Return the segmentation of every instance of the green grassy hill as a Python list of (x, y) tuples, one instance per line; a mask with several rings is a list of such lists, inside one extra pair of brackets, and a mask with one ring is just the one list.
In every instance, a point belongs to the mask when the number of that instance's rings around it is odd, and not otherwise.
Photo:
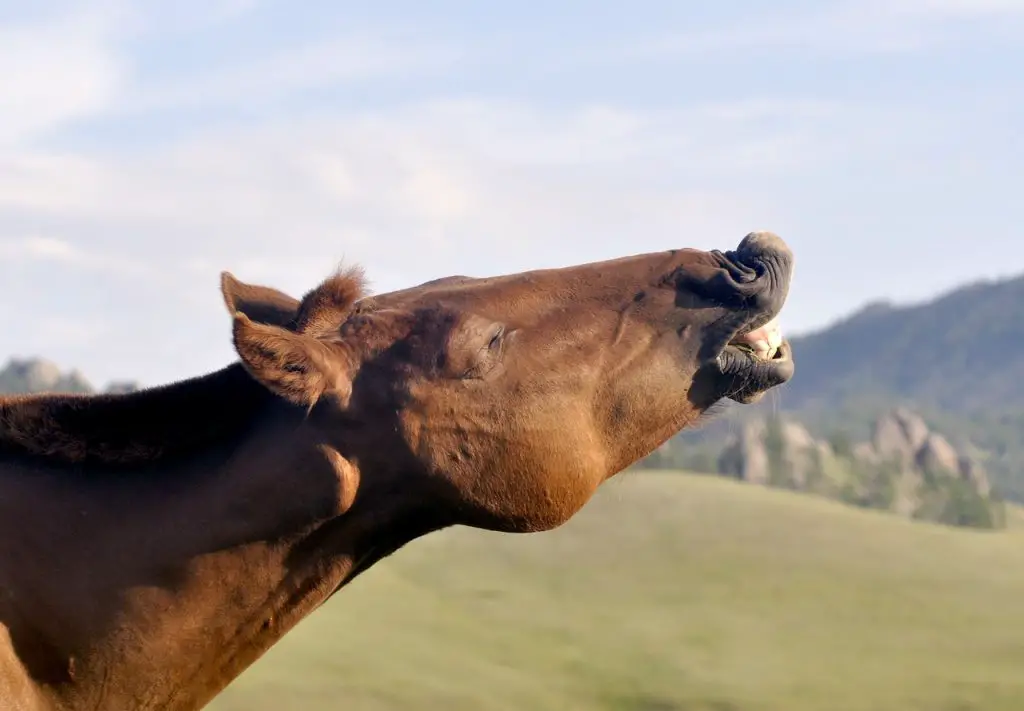
[(210, 706), (215, 711), (448, 710), (819, 711), (991, 711), (1024, 709), (1024, 517), (1014, 508), (1009, 531), (984, 532), (917, 523), (808, 496), (750, 486), (716, 478), (642, 471), (608, 484), (578, 517), (558, 531), (521, 537), (458, 529), (420, 539), (366, 573), (288, 636)]

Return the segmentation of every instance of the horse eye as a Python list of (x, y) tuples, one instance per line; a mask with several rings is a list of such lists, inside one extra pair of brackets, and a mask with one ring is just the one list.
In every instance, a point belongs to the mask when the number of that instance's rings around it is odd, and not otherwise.
[(492, 337), (487, 347), (492, 350), (497, 347), (500, 343), (505, 331), (504, 327), (499, 327), (495, 333)]

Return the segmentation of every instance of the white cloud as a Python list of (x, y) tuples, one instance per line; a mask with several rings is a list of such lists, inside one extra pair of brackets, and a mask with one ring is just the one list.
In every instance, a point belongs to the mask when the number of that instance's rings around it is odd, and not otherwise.
[(31, 355), (72, 348), (79, 351), (100, 345), (102, 340), (110, 336), (112, 331), (110, 324), (99, 318), (64, 317), (57, 315), (48, 315), (33, 321), (26, 330), (20, 334), (22, 341), (32, 343), (34, 351)]
[[(736, 183), (736, 176), (766, 169), (779, 176), (831, 158), (814, 131), (837, 119), (852, 120), (848, 109), (812, 102), (752, 102), (656, 112), (635, 112), (601, 106), (570, 111), (541, 111), (510, 102), (432, 102), (398, 111), (315, 117), (228, 133), (214, 132), (133, 157), (21, 154), (0, 162), (0, 211), (34, 214), (43, 213), (75, 224), (94, 223), (135, 234), (135, 242), (117, 248), (165, 256), (189, 243), (207, 259), (245, 245), (253, 251), (281, 249), (280, 239), (337, 250), (343, 245), (364, 256), (424, 268), (424, 255), (390, 254), (390, 241), (418, 239), (455, 252), (462, 242), (489, 238), (513, 243), (546, 242), (559, 227), (602, 230), (606, 225), (640, 219), (647, 225), (690, 221), (688, 200), (716, 193), (703, 185), (707, 179)], [(180, 235), (162, 245), (145, 241), (147, 236)], [(776, 122), (785, 115), (785, 127), (765, 130), (762, 121)]]
[(1020, 14), (1024, 14), (1024, 0), (899, 0), (890, 6), (893, 12), (897, 14), (901, 13), (927, 15), (952, 18), (1002, 16)]
[(600, 52), (589, 53), (584, 60), (605, 63), (631, 59), (653, 59), (684, 55), (695, 56), (737, 51), (801, 50), (824, 54), (894, 54), (920, 51), (952, 40), (960, 29), (956, 23), (969, 19), (992, 21), (990, 29), (1002, 31), (1007, 28), (997, 23), (1013, 15), (1024, 15), (1024, 0), (849, 0), (845, 2), (815, 4), (810, 11), (793, 12), (777, 9), (766, 15), (747, 17), (722, 27), (651, 36), (638, 43), (628, 43), (619, 49), (601, 48)]
[(355, 34), (333, 37), (329, 40), (276, 50), (263, 57), (233, 65), (210, 68), (201, 75), (180, 76), (164, 84), (146, 82), (133, 87), (118, 108), (123, 113), (201, 107), (206, 110), (227, 104), (261, 102), (276, 99), (293, 92), (322, 88), (345, 83), (378, 79), (384, 77), (421, 75), (445, 69), (459, 59), (459, 52), (453, 48), (396, 40), (391, 41)]
[(43, 21), (10, 25), (0, 28), (0, 147), (29, 140), (72, 121), (99, 114), (113, 102), (125, 78), (125, 68), (106, 40), (111, 18), (104, 14), (82, 12)]
[(142, 42), (152, 35), (166, 39), (237, 22), (259, 6), (258, 0), (236, 0), (156, 2), (141, 7), (122, 0), (99, 0), (88, 3), (64, 4), (61, 12), (32, 17), (0, 28), (0, 145), (13, 145), (53, 134), (59, 129), (79, 120), (188, 109), (214, 111), (225, 106), (277, 101), (294, 93), (389, 77), (425, 76), (448, 69), (463, 56), (453, 44), (427, 43), (400, 33), (389, 36), (356, 32), (269, 48), (256, 57), (233, 58), (204, 68), (202, 73), (177, 72), (168, 78), (134, 77), (128, 57), (121, 49), (126, 41)]
[[(892, 213), (902, 217), (904, 230), (954, 234), (936, 209), (906, 203), (886, 215), (874, 183), (884, 183), (894, 202), (944, 194), (962, 200), (970, 171), (955, 162), (959, 154), (983, 163), (970, 136), (998, 126), (960, 112), (911, 109), (887, 98), (880, 105), (765, 97), (640, 109), (601, 84), (607, 102), (582, 105), (567, 97), (542, 103), (551, 86), (521, 89), (526, 98), (433, 100), (372, 110), (312, 112), (303, 93), (369, 80), (423, 78), (460, 82), (462, 36), (449, 34), (447, 44), (410, 40), (423, 34), (367, 34), (357, 25), (329, 41), (281, 32), (303, 45), (266, 46), (255, 60), (219, 46), (215, 32), (204, 36), (212, 55), (225, 58), (199, 75), (136, 76), (125, 52), (152, 36), (166, 52), (178, 35), (227, 28), (260, 7), (254, 0), (162, 0), (144, 4), (101, 0), (101, 4), (0, 28), (0, 282), (18, 305), (0, 314), (8, 351), (45, 355), (81, 367), (97, 382), (126, 376), (156, 382), (215, 368), (232, 358), (227, 320), (216, 286), (221, 269), (300, 294), (343, 260), (364, 263), (374, 289), (385, 290), (451, 273), (495, 274), (679, 246), (728, 247), (751, 228), (780, 230), (800, 253), (829, 263), (809, 276), (829, 298), (794, 299), (791, 314), (832, 312), (840, 299), (856, 302), (882, 288), (849, 268), (833, 270), (834, 254), (853, 255), (865, 223), (878, 235), (893, 229)], [(610, 63), (631, 57), (711, 59), (792, 48), (819, 53), (906, 52), (949, 40), (961, 19), (995, 24), (1020, 11), (1024, 0), (852, 1), (788, 15), (784, 7), (716, 31), (694, 31), (628, 47), (601, 47), (596, 61)], [(96, 152), (47, 141), (62, 129), (89, 118), (103, 144), (127, 117), (127, 126), (145, 119), (150, 140)], [(911, 283), (902, 275), (913, 251), (905, 242), (890, 244), (892, 282)], [(570, 42), (541, 49), (537, 56), (563, 70), (576, 49)], [(963, 207), (973, 231), (981, 219), (1003, 220), (994, 199), (983, 208)], [(229, 120), (239, 106), (263, 117), (264, 123)], [(493, 92), (511, 88), (497, 71)], [(940, 174), (949, 186), (945, 194), (933, 184)], [(786, 81), (765, 91), (793, 89)]]
[(108, 167), (102, 162), (84, 156), (19, 147), (6, 150), (0, 154), (0, 209), (14, 209), (22, 211), (73, 212), (86, 215), (108, 190), (109, 179), (106, 174)]
[(154, 2), (151, 0), (146, 6), (147, 26), (162, 32), (206, 29), (224, 23), (236, 21), (258, 8), (261, 0), (183, 0), (166, 0)]
[(144, 261), (128, 258), (121, 255), (88, 251), (68, 241), (52, 237), (38, 236), (29, 236), (16, 239), (0, 239), (0, 257), (10, 266), (28, 263), (46, 263), (55, 264), (75, 269), (101, 273), (112, 276), (150, 279), (159, 278), (159, 273)]
[(75, 262), (79, 260), (81, 255), (72, 245), (60, 240), (42, 237), (30, 237), (17, 240), (0, 240), (0, 257), (6, 260), (17, 260), (28, 259), (51, 260), (65, 262)]
[(86, 9), (95, 15), (100, 13), (114, 21), (111, 28), (119, 39), (145, 40), (150, 37), (166, 38), (220, 28), (243, 19), (264, 4), (266, 0), (148, 0), (144, 4), (127, 0), (64, 0), (65, 5), (69, 4)]
[[(576, 110), (543, 110), (512, 102), (454, 101), (426, 103), (401, 110), (296, 118), (273, 125), (195, 135), (179, 143), (130, 155), (47, 154), (39, 149), (18, 152), (0, 161), (0, 224), (43, 225), (28, 236), (0, 241), (0, 280), (29, 300), (48, 299), (67, 322), (99, 312), (120, 325), (117, 349), (53, 348), (54, 329), (38, 334), (30, 328), (32, 316), (7, 328), (51, 357), (80, 364), (92, 378), (140, 377), (153, 383), (215, 367), (232, 357), (217, 286), (217, 272), (227, 268), (244, 279), (269, 283), (299, 295), (343, 261), (364, 263), (374, 289), (385, 290), (452, 273), (500, 273), (680, 246), (727, 247), (747, 231), (771, 222), (778, 209), (749, 189), (765, 176), (795, 175), (831, 154), (817, 139), (822, 124), (851, 114), (826, 105), (762, 102), (648, 113), (598, 106)], [(788, 115), (785, 130), (765, 130), (762, 121), (775, 122)], [(76, 290), (74, 299), (55, 295), (54, 289)]]

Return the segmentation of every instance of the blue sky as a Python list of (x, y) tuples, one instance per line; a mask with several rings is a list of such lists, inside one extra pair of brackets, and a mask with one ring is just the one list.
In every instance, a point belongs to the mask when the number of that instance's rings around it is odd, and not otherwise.
[(792, 332), (813, 330), (875, 298), (917, 301), (967, 281), (1024, 273), (1024, 244), (1017, 232), (1024, 219), (1024, 0), (860, 0), (856, 2), (562, 2), (543, 5), (475, 2), (288, 3), (271, 0), (0, 2), (0, 278), (7, 301), (0, 313), (0, 355), (43, 355), (100, 383), (122, 376), (157, 383), (217, 368), (232, 359), (228, 321), (217, 292), (219, 270), (302, 293), (343, 260), (362, 263), (379, 292), (453, 273), (483, 275), (574, 263), (674, 247), (729, 248), (753, 228), (780, 232), (797, 252), (798, 271), (783, 324)]

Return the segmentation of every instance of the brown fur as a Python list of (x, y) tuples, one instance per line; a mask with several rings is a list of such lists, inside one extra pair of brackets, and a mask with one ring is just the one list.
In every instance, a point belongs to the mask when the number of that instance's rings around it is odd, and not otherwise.
[(297, 624), (353, 578), (416, 537), (456, 524), (510, 532), (546, 531), (571, 519), (601, 484), (707, 413), (723, 396), (748, 403), (793, 375), (787, 345), (778, 361), (758, 362), (727, 346), (730, 340), (781, 309), (793, 261), (783, 242), (770, 234), (752, 234), (732, 253), (679, 250), (485, 279), (450, 278), (367, 299), (361, 270), (342, 270), (298, 300), (268, 287), (246, 285), (225, 272), (221, 288), (240, 362), (210, 375), (129, 395), (76, 396), (46, 395), (0, 399), (0, 707), (20, 711), (196, 711)]

